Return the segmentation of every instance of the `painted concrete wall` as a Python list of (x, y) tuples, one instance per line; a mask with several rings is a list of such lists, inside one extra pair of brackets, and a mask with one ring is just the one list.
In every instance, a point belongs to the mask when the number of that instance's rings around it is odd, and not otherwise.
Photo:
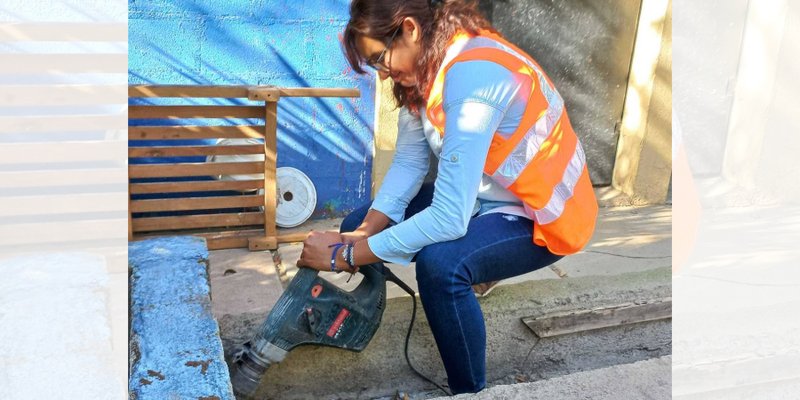
[(521, 0), (483, 1), (491, 4), (491, 22), (505, 37), (535, 58), (549, 76), (564, 99), (570, 120), (585, 150), (591, 181), (597, 187), (611, 184), (619, 131), (618, 123), (622, 115), (641, 0), (595, 0), (588, 2), (541, 0)]
[(349, 16), (349, 0), (301, 0), (290, 2), (271, 0), (192, 1), (186, 0), (129, 0), (129, 84), (225, 84), (272, 85), (286, 87), (353, 87), (361, 90), (363, 97), (351, 99), (322, 99), (284, 98), (278, 104), (278, 167), (291, 166), (306, 173), (315, 185), (318, 199), (314, 217), (339, 216), (369, 200), (372, 168), (375, 83), (373, 77), (355, 75), (345, 61), (338, 39)]

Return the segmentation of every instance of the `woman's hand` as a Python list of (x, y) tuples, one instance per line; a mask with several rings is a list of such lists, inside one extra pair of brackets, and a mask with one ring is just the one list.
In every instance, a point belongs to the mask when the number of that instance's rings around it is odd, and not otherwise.
[[(331, 267), (330, 262), (333, 249), (330, 245), (343, 242), (343, 239), (339, 233), (334, 231), (322, 232), (312, 231), (303, 243), (304, 245), (300, 258), (297, 262), (298, 267), (307, 267), (323, 271), (331, 271)], [(347, 265), (341, 257), (342, 248), (337, 252), (336, 263), (336, 270), (343, 270), (347, 269)]]

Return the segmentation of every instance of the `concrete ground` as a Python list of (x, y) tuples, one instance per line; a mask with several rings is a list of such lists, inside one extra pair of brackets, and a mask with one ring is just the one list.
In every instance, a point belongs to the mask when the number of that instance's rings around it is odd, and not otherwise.
[[(490, 386), (548, 379), (671, 355), (671, 333), (669, 320), (640, 324), (544, 339), (539, 339), (519, 321), (520, 317), (544, 314), (551, 311), (594, 307), (671, 296), (671, 205), (660, 206), (601, 208), (595, 237), (582, 253), (566, 257), (550, 267), (505, 281), (480, 302), (487, 320), (487, 362)], [(381, 398), (401, 390), (412, 394), (411, 398), (431, 398), (441, 394), (409, 372), (402, 355), (402, 345), (408, 325), (411, 306), (407, 295), (392, 283), (387, 288), (389, 299), (382, 324), (369, 346), (361, 354), (313, 346), (292, 351), (284, 362), (271, 368), (262, 384), (269, 387), (261, 393), (268, 398)], [(245, 249), (214, 251), (209, 254), (213, 312), (220, 325), (222, 340), (227, 352), (236, 344), (250, 339), (297, 270), (296, 264), (302, 244), (282, 244), (276, 252), (250, 252)], [(441, 383), (445, 379), (435, 346), (420, 306), (410, 351), (416, 366)], [(311, 221), (293, 230), (338, 230), (339, 220)], [(389, 264), (390, 268), (409, 285), (416, 288), (413, 266), (405, 267)], [(345, 285), (348, 274), (320, 273), (323, 277), (348, 290), (358, 285), (358, 278)], [(335, 373), (328, 379), (319, 379), (317, 370), (342, 370), (346, 365), (357, 379)], [(653, 381), (669, 387), (669, 371), (652, 369)], [(649, 398), (662, 398), (664, 392), (662, 388), (651, 392)]]

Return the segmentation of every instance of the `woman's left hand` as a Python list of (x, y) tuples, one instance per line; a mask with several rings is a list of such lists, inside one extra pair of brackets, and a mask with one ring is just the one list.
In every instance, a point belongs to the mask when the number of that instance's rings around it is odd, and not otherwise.
[[(333, 247), (328, 247), (335, 243), (341, 243), (342, 239), (340, 234), (334, 231), (324, 232), (312, 231), (303, 243), (304, 245), (300, 258), (297, 262), (298, 267), (307, 267), (323, 271), (331, 271), (330, 263)], [(340, 257), (337, 257), (337, 269), (340, 270), (344, 267), (339, 260)], [(343, 251), (339, 248), (339, 252)]]

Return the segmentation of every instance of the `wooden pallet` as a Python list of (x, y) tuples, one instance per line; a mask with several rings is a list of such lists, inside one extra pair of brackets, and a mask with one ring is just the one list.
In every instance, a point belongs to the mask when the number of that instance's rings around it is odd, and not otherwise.
[[(202, 86), (138, 85), (128, 88), (129, 98), (171, 98), (188, 99), (185, 105), (129, 105), (129, 120), (140, 120), (128, 129), (129, 146), (128, 153), (129, 160), (144, 158), (186, 157), (231, 156), (239, 155), (260, 156), (264, 161), (230, 162), (216, 162), (200, 161), (147, 164), (129, 164), (129, 240), (162, 235), (188, 234), (207, 237), (209, 249), (248, 247), (252, 250), (276, 249), (278, 243), (302, 240), (304, 234), (278, 235), (275, 223), (276, 211), (277, 106), (281, 97), (359, 97), (358, 89), (334, 88), (280, 88), (269, 86)], [(153, 140), (236, 139), (262, 139), (264, 144), (136, 146), (136, 142)], [(191, 100), (200, 98), (246, 99), (263, 103), (259, 105), (191, 105)], [(258, 174), (264, 178), (244, 180), (209, 180), (209, 176)], [(243, 118), (263, 121), (255, 125), (221, 125), (223, 120)], [(142, 120), (159, 121), (150, 125), (142, 125)], [(208, 123), (197, 124), (198, 119)], [(146, 196), (155, 198), (130, 198)], [(189, 119), (193, 124), (184, 124)]]

